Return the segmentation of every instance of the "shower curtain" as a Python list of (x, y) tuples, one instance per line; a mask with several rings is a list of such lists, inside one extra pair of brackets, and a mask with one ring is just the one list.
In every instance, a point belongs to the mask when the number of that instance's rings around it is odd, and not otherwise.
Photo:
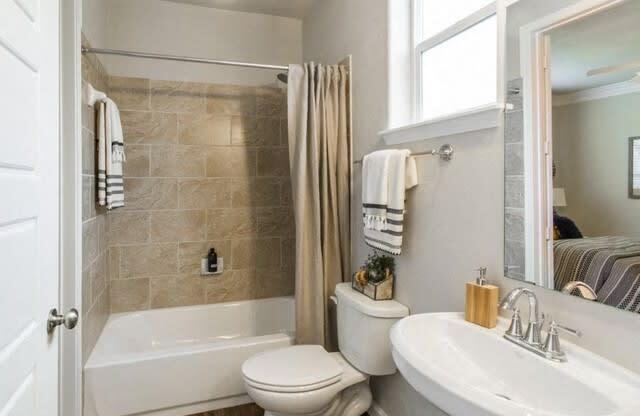
[(330, 326), (329, 303), (337, 283), (349, 280), (350, 258), (350, 156), (351, 148), (348, 127), (349, 110), (347, 93), (348, 75), (346, 67), (337, 65), (325, 66), (312, 63), (302, 65), (291, 65), (289, 69), (288, 88), (288, 122), (289, 150), (296, 234), (295, 294), (296, 298), (296, 335), (298, 344), (321, 344), (330, 351), (336, 351), (337, 341)]

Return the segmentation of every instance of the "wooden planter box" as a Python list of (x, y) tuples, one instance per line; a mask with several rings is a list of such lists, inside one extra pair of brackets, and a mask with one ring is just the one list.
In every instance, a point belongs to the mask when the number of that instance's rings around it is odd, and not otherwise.
[(355, 278), (352, 278), (352, 288), (357, 291), (365, 295), (374, 300), (391, 300), (393, 297), (393, 286), (394, 278), (392, 274), (384, 280), (376, 283), (368, 282), (363, 285), (358, 282)]

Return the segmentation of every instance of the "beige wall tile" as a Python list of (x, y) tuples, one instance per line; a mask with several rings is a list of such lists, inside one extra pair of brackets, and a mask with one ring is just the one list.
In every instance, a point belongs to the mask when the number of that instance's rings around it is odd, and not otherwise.
[(169, 144), (177, 142), (177, 115), (173, 113), (147, 112), (134, 111), (121, 111), (121, 118), (125, 143), (130, 144)]
[(106, 288), (108, 283), (107, 274), (107, 252), (105, 251), (98, 257), (94, 263), (91, 268), (90, 278), (91, 282), (91, 303), (94, 304), (98, 299), (98, 298)]
[(288, 207), (278, 207), (274, 208), (260, 208), (257, 212), (257, 222), (258, 234), (262, 237), (289, 237), (294, 235), (295, 229), (295, 221), (292, 209)]
[(206, 238), (210, 240), (215, 239), (246, 238), (249, 237), (255, 237), (257, 234), (257, 217), (255, 210), (242, 208), (233, 208), (229, 209), (219, 209), (207, 210)]
[(292, 187), (292, 186), (291, 182), (289, 178), (284, 178), (284, 179), (281, 184), (281, 205), (286, 206), (293, 206)]
[(193, 146), (171, 145), (163, 145), (161, 146), (153, 146), (151, 150), (150, 175), (158, 177), (201, 177), (205, 176), (205, 153), (202, 148)]
[(277, 149), (269, 148), (258, 149), (257, 162), (257, 176), (275, 176), (290, 177), (289, 152), (287, 148), (281, 148)]
[(166, 242), (199, 241), (205, 238), (205, 210), (181, 210), (179, 211), (153, 211), (151, 214), (151, 224), (150, 229), (151, 241), (156, 242)]
[(138, 279), (113, 280), (110, 285), (111, 303), (111, 312), (116, 313), (140, 310), (145, 310), (149, 308), (149, 278), (140, 278)]
[(96, 259), (99, 253), (100, 244), (99, 240), (100, 236), (99, 237), (98, 218), (94, 218), (83, 223), (82, 228), (82, 266), (83, 270), (89, 267)]
[(109, 79), (109, 96), (118, 106), (120, 110), (150, 110), (149, 89), (149, 79), (110, 76)]
[(108, 272), (109, 280), (114, 280), (120, 278), (120, 248), (116, 246), (111, 246), (108, 250), (108, 257), (109, 255), (108, 264)]
[(256, 175), (256, 150), (243, 147), (216, 147), (208, 150), (206, 164), (206, 175), (209, 177), (248, 177)]
[(82, 271), (81, 275), (82, 279), (82, 310), (85, 312), (89, 311), (92, 305), (91, 290), (91, 267)]
[(145, 212), (114, 211), (107, 215), (108, 240), (110, 245), (143, 243), (149, 241), (149, 213)]
[(95, 107), (87, 105), (84, 101), (81, 107), (82, 112), (81, 115), (82, 123), (82, 127), (87, 129), (93, 132), (95, 131)]
[(280, 119), (280, 142), (281, 146), (288, 146), (289, 144), (288, 131), (288, 120), (286, 117)]
[(210, 145), (225, 146), (230, 145), (231, 141), (231, 117), (222, 115), (202, 113), (183, 113), (178, 115), (178, 130), (179, 142), (182, 144), (189, 144)]
[(205, 100), (205, 96), (206, 86), (203, 84), (187, 82), (171, 81), (162, 81), (150, 80), (150, 103), (151, 109), (157, 111), (180, 112), (205, 112), (206, 107)]
[(281, 268), (281, 242), (279, 238), (265, 238), (256, 240), (255, 258), (253, 259), (256, 268)]
[(206, 303), (216, 303), (254, 299), (256, 296), (256, 274), (254, 270), (234, 270), (227, 271), (221, 275), (205, 281), (205, 298)]
[(295, 269), (295, 238), (286, 238), (281, 240), (281, 255), (282, 269), (292, 271)]
[(231, 246), (229, 240), (210, 240), (212, 241), (198, 242), (187, 242), (179, 244), (179, 274), (200, 275), (200, 269), (201, 259), (207, 255), (210, 248), (215, 248), (218, 256), (224, 258), (225, 268), (231, 268)]
[(233, 145), (242, 146), (280, 146), (280, 120), (275, 118), (256, 117), (246, 116), (234, 116), (231, 121), (231, 141)]
[(203, 279), (198, 276), (182, 276), (178, 277), (162, 277), (151, 279), (150, 284), (150, 308), (155, 308), (174, 307), (203, 304), (205, 300), (205, 296)]
[(179, 206), (184, 209), (227, 207), (231, 207), (230, 186), (230, 179), (179, 179)]
[(96, 186), (94, 176), (90, 175), (82, 175), (82, 221), (85, 221), (95, 216), (96, 212), (95, 205), (96, 207)]
[(287, 108), (286, 90), (280, 88), (260, 87), (256, 89), (256, 114), (260, 116), (271, 117), (278, 117), (278, 118), (286, 116)]
[(84, 128), (82, 130), (82, 174), (96, 175), (96, 145), (94, 136), (93, 132), (88, 129)]
[(124, 173), (124, 177), (149, 177), (150, 155), (150, 150), (151, 146), (145, 145), (125, 145), (126, 162), (123, 165)]
[(257, 241), (253, 238), (249, 238), (247, 239), (235, 239), (231, 241), (231, 265), (233, 269), (255, 269), (256, 265)]
[(281, 296), (290, 296), (294, 295), (295, 289), (295, 283), (291, 272), (278, 269), (258, 269), (256, 274), (257, 296), (259, 298), (267, 298)]
[(124, 178), (125, 198), (125, 209), (130, 210), (169, 209), (177, 208), (178, 204), (178, 183), (176, 179), (158, 178)]
[(158, 275), (166, 275), (175, 274), (178, 269), (178, 262), (177, 257), (178, 245), (174, 243), (156, 244), (120, 246), (121, 265), (120, 274), (122, 278), (138, 277)]
[(224, 85), (209, 85), (207, 89), (206, 100), (207, 98), (207, 112), (211, 113), (229, 115), (255, 115), (256, 111), (256, 104), (255, 89), (251, 87)]
[(110, 310), (110, 296), (109, 291), (104, 290), (93, 306), (85, 314), (84, 319), (81, 319), (81, 323), (83, 332), (82, 336), (83, 352), (83, 363), (86, 362), (96, 343), (108, 318)]
[(231, 179), (232, 206), (235, 207), (252, 207), (279, 206), (281, 202), (281, 180), (277, 178), (244, 178), (240, 179)]

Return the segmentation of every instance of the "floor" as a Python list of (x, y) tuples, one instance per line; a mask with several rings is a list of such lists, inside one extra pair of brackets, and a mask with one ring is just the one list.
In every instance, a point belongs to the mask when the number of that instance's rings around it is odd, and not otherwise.
[(253, 404), (249, 404), (240, 406), (201, 413), (192, 416), (263, 416), (264, 410), (258, 406), (252, 403)]
[[(240, 406), (231, 408), (217, 410), (198, 414), (189, 416), (263, 416), (264, 410), (258, 406), (254, 404), (248, 404)], [(366, 413), (362, 416), (368, 416), (368, 413)]]

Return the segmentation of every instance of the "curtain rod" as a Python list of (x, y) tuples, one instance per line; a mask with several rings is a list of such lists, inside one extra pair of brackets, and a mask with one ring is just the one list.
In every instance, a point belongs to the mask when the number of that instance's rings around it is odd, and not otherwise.
[(200, 58), (181, 56), (150, 53), (110, 49), (90, 48), (82, 47), (81, 51), (84, 55), (90, 53), (97, 54), (116, 55), (151, 59), (155, 59), (177, 61), (209, 64), (229, 66), (262, 69), (284, 71), (288, 71), (288, 66), (274, 65), (243, 62), (219, 60)]

